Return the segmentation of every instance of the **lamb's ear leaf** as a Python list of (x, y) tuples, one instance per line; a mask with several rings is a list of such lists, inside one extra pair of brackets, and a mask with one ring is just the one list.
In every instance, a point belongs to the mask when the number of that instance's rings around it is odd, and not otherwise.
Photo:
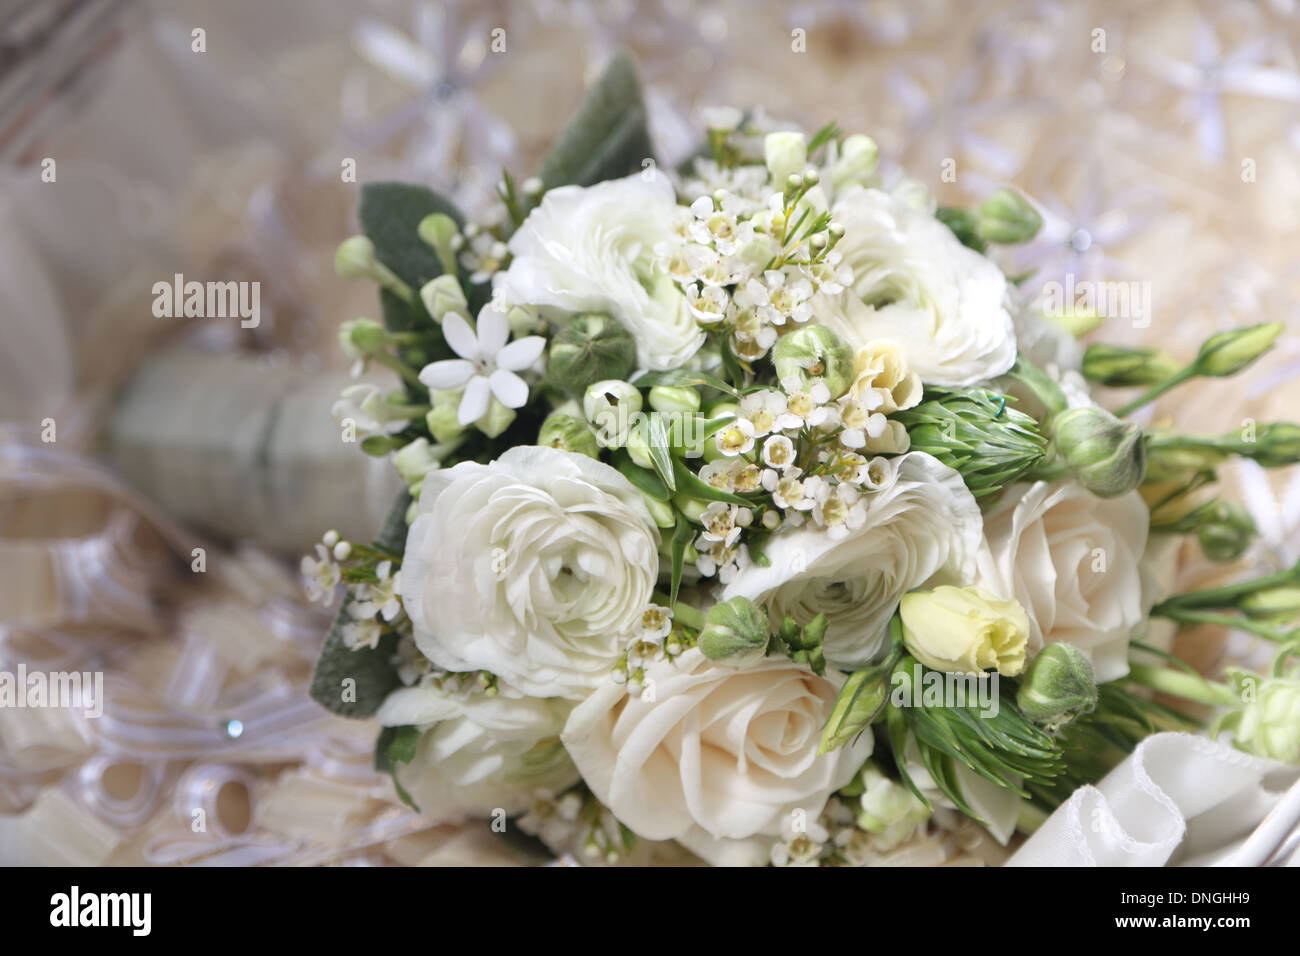
[[(373, 649), (352, 650), (344, 644), (342, 627), (350, 621), (345, 600), (334, 620), (326, 637), (317, 662), (310, 689), (310, 696), (327, 710), (345, 717), (364, 718), (372, 716), (389, 693), (402, 685), (392, 662), (398, 638), (396, 633), (386, 633)], [(406, 533), (405, 515), (410, 503), (410, 496), (403, 492), (397, 500), (376, 540), (376, 544), (388, 550), (400, 553), (404, 548)]]
[[(359, 215), (362, 231), (374, 244), (376, 258), (417, 292), (424, 284), (442, 274), (443, 270), (434, 250), (418, 236), (418, 225), (426, 216), (436, 213), (448, 215), (459, 225), (463, 225), (463, 217), (451, 201), (424, 186), (398, 182), (373, 182), (362, 185)], [(421, 302), (408, 303), (387, 290), (382, 290), (381, 300), (385, 325), (391, 330), (402, 331), (424, 327), (429, 320)]]
[(410, 763), (414, 758), (421, 731), (416, 727), (407, 725), (398, 727), (384, 727), (377, 738), (374, 757), (374, 766), (377, 771), (390, 773), (395, 790), (400, 799), (418, 813), (419, 808), (397, 778), (397, 766), (402, 763)]
[(647, 115), (633, 60), (625, 53), (619, 53), (612, 59), (542, 163), (538, 175), (548, 189), (569, 184), (588, 186), (605, 180), (623, 177), (652, 166), (653, 152), (647, 125)]

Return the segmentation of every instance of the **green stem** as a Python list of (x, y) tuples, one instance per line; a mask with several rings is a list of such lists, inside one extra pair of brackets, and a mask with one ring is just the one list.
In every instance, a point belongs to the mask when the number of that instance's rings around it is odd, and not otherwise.
[(1209, 624), (1241, 630), (1271, 641), (1280, 642), (1289, 640), (1290, 634), (1243, 617), (1187, 608), (1175, 607), (1157, 611), (1153, 610), (1153, 614), (1184, 623)]
[(1178, 609), (1214, 607), (1233, 607), (1243, 597), (1261, 590), (1294, 584), (1300, 581), (1300, 562), (1290, 568), (1258, 578), (1242, 581), (1221, 587), (1177, 595), (1162, 602), (1153, 609), (1152, 613), (1163, 615), (1169, 610)]
[(372, 356), (373, 360), (378, 364), (391, 369), (399, 374), (406, 383), (424, 388), (420, 381), (418, 375), (412, 368), (391, 355), (380, 353)]
[(1239, 703), (1238, 697), (1227, 684), (1211, 681), (1198, 675), (1171, 669), (1131, 663), (1128, 678), (1136, 683), (1162, 693), (1211, 706), (1233, 706)]
[(672, 606), (674, 620), (680, 624), (698, 631), (703, 628), (705, 621), (705, 614), (697, 609), (681, 601)]
[(1189, 365), (1115, 411), (1116, 417), (1123, 417), (1151, 402), (1178, 385), (1197, 376), (1196, 366)]

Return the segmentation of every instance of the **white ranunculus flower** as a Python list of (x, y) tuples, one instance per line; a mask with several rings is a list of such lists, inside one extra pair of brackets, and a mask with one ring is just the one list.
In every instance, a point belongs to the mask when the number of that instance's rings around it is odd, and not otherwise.
[(878, 189), (851, 189), (836, 201), (831, 214), (846, 230), (836, 248), (855, 275), (852, 288), (836, 298), (820, 295), (814, 301), (814, 320), (830, 327), (855, 349), (875, 340), (893, 340), (902, 347), (908, 365), (927, 384), (950, 386), (970, 385), (1005, 373), (1016, 360), (1016, 342), (1005, 277), (993, 262), (961, 244), (948, 227), (923, 210)]
[(655, 245), (674, 241), (676, 224), (682, 214), (671, 185), (665, 176), (636, 174), (624, 179), (603, 182), (590, 187), (566, 186), (550, 190), (508, 242), (513, 259), (509, 268), (495, 277), (495, 286), (511, 304), (547, 307), (570, 313), (597, 312), (610, 314), (630, 331), (637, 345), (639, 365), (659, 371), (683, 366), (703, 344), (705, 336), (697, 326), (686, 299), (656, 262)]
[(396, 690), (383, 701), (377, 716), (383, 726), (417, 726), (421, 731), (413, 761), (396, 765), (397, 779), (421, 811), (486, 815), (499, 808), (511, 814), (524, 809), (538, 790), (560, 791), (579, 781), (578, 773), (558, 737), (573, 704), (569, 701), (444, 692), (432, 687), (417, 686)]
[(614, 684), (600, 688), (573, 710), (561, 736), (588, 786), (619, 820), (646, 840), (676, 840), (713, 865), (759, 865), (768, 861), (771, 847), (781, 837), (783, 824), (799, 810), (809, 824), (815, 822), (832, 792), (847, 784), (871, 752), (873, 739), (869, 732), (850, 745), (818, 757), (821, 730), (838, 694), (840, 678), (820, 677), (807, 668), (782, 658), (769, 658), (741, 671), (714, 663), (693, 647), (674, 661), (661, 661), (648, 671), (647, 691), (636, 697)]
[(641, 613), (650, 603), (658, 571), (659, 533), (638, 490), (618, 471), (587, 456), (547, 447), (516, 446), (486, 466), (472, 461), (425, 475), (416, 518), (408, 533), (401, 576), (401, 594), (419, 649), (438, 666), (456, 671), (485, 669), (530, 696), (580, 698), (603, 681), (630, 638)]
[(1117, 679), (1128, 673), (1128, 649), (1131, 633), (1144, 619), (1142, 574), (1138, 571), (1148, 537), (1149, 511), (1137, 491), (1108, 499), (1100, 499), (1075, 482), (1040, 482), (1007, 487), (997, 505), (984, 518), (989, 560), (981, 561), (981, 586), (1019, 601), (1030, 618), (1030, 657), (1046, 643), (1066, 642), (1088, 653), (1099, 682)]
[(770, 563), (765, 567), (752, 565), (739, 572), (724, 591), (723, 599), (741, 596), (766, 603), (775, 623), (790, 615), (804, 625), (823, 611), (830, 621), (823, 645), (827, 661), (850, 670), (872, 661), (885, 646), (889, 622), (905, 592), (925, 586), (972, 583), (982, 539), (980, 509), (958, 473), (926, 453), (912, 452), (898, 458), (897, 478), (868, 497), (865, 521), (845, 537), (835, 539), (814, 526), (774, 534), (765, 550)]

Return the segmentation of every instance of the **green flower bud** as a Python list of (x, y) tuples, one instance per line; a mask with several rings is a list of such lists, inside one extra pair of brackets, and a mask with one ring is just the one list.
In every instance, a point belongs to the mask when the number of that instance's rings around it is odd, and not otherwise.
[(1082, 368), (1084, 376), (1090, 380), (1111, 387), (1150, 386), (1159, 384), (1181, 370), (1182, 366), (1168, 354), (1156, 349), (1136, 348), (1098, 344), (1088, 346), (1083, 359)]
[(1221, 500), (1216, 502), (1213, 516), (1197, 528), (1197, 537), (1203, 552), (1210, 560), (1224, 563), (1234, 561), (1242, 555), (1255, 537), (1257, 530), (1253, 520), (1247, 512), (1235, 503)]
[(692, 415), (701, 408), (701, 400), (699, 392), (693, 388), (673, 386), (654, 386), (649, 391), (648, 400), (652, 409), (664, 413), (674, 413)]
[(620, 323), (607, 315), (589, 313), (575, 317), (557, 331), (550, 344), (547, 362), (547, 373), (553, 383), (574, 395), (581, 395), (596, 382), (625, 379), (635, 369), (636, 345), (630, 334)]
[(1044, 646), (1033, 659), (1023, 677), (1017, 695), (1017, 706), (1027, 718), (1054, 733), (1072, 720), (1095, 709), (1098, 697), (1093, 667), (1087, 655), (1075, 646), (1063, 643), (1055, 643)]
[(375, 268), (378, 264), (373, 243), (369, 238), (363, 235), (354, 235), (344, 240), (337, 248), (335, 255), (335, 268), (338, 275), (343, 278), (372, 278)]
[(458, 419), (458, 408), (459, 398), (453, 401), (435, 402), (434, 406), (425, 416), (426, 426), (439, 444), (452, 444), (458, 442), (463, 436), (467, 427), (460, 425)]
[(652, 469), (654, 466), (645, 432), (644, 426), (639, 423), (628, 430), (625, 447), (632, 461), (638, 466), (645, 469)]
[(1280, 586), (1254, 592), (1241, 599), (1238, 603), (1238, 608), (1250, 616), (1268, 618), (1292, 618), (1300, 615), (1300, 586)]
[(801, 388), (807, 388), (815, 381), (819, 380), (825, 383), (833, 398), (842, 395), (853, 382), (855, 373), (854, 357), (850, 348), (831, 329), (815, 324), (808, 324), (778, 339), (772, 353), (778, 379), (782, 384), (792, 377), (797, 380)]
[(643, 400), (640, 391), (628, 382), (617, 380), (601, 380), (587, 387), (583, 397), (583, 411), (586, 418), (596, 428), (597, 438), (601, 445), (608, 448), (623, 447), (627, 442), (628, 434), (637, 416), (641, 413)]
[(1145, 472), (1146, 447), (1143, 432), (1140, 426), (1122, 421), (1103, 409), (1095, 407), (1080, 407), (1066, 410), (1052, 418), (1051, 431), (1056, 448), (1076, 479), (1095, 495), (1105, 498), (1118, 496), (1137, 487), (1142, 482)]
[(433, 248), (440, 262), (443, 272), (451, 276), (456, 276), (458, 269), (455, 252), (452, 244), (454, 237), (458, 235), (459, 229), (456, 223), (451, 217), (444, 214), (431, 214), (422, 219), (416, 228), (420, 239)]
[(833, 187), (839, 190), (850, 184), (864, 182), (875, 171), (878, 160), (878, 146), (870, 137), (858, 134), (847, 137), (841, 146), (837, 158), (830, 169), (830, 176)]
[(335, 256), (335, 271), (341, 278), (369, 278), (408, 302), (413, 302), (415, 297), (409, 286), (390, 269), (378, 260), (373, 242), (364, 235), (355, 235), (346, 239), (338, 246)]
[(649, 495), (642, 493), (643, 499), (656, 526), (662, 529), (673, 528), (676, 523), (676, 512), (671, 503), (657, 499)]
[(503, 405), (494, 395), (490, 401), (487, 413), (473, 424), (489, 438), (495, 438), (502, 434), (514, 421), (517, 415), (516, 411)]
[(535, 308), (522, 306), (512, 306), (507, 313), (507, 320), (513, 338), (522, 338), (536, 334), (541, 334), (545, 332), (545, 325)]
[(1300, 680), (1285, 678), (1264, 679), (1255, 690), (1255, 698), (1244, 706), (1234, 728), (1234, 744), (1246, 752), (1288, 764), (1300, 764)]
[(1147, 448), (1147, 463), (1145, 481), (1149, 483), (1185, 483), (1197, 474), (1213, 470), (1227, 458), (1226, 454), (1209, 447), (1188, 447), (1184, 448), (1166, 447), (1156, 443)]
[(861, 810), (857, 819), (858, 826), (871, 833), (887, 838), (887, 845), (906, 838), (916, 826), (929, 819), (930, 812), (908, 787), (889, 778), (869, 761), (862, 769), (858, 779), (862, 790), (860, 801)]
[(536, 444), (582, 454), (594, 458), (599, 457), (599, 446), (595, 436), (586, 422), (572, 415), (557, 411), (552, 413), (543, 421)]
[(381, 351), (387, 347), (391, 338), (380, 322), (365, 317), (343, 322), (339, 329), (339, 339), (340, 345), (347, 356), (354, 359), (361, 358)]
[(1094, 308), (1082, 308), (1071, 305), (1059, 311), (1055, 310), (1044, 314), (1044, 318), (1066, 330), (1069, 334), (1076, 338), (1080, 338), (1099, 327), (1104, 322), (1104, 317)]
[(1202, 345), (1194, 364), (1197, 373), (1204, 376), (1223, 377), (1230, 376), (1243, 369), (1271, 348), (1284, 327), (1283, 322), (1271, 322), (1235, 329), (1212, 336)]
[(940, 206), (935, 211), (935, 217), (947, 226), (963, 245), (981, 253), (986, 251), (987, 243), (978, 233), (978, 218), (976, 214), (958, 207)]
[(454, 274), (444, 274), (427, 283), (420, 289), (420, 297), (427, 311), (436, 322), (441, 323), (447, 313), (454, 312), (462, 316), (469, 316), (469, 307), (460, 283)]
[(802, 133), (789, 131), (768, 133), (764, 141), (764, 160), (774, 183), (784, 183), (793, 175), (802, 174), (807, 163), (807, 142)]
[(381, 458), (387, 456), (400, 448), (402, 444), (401, 440), (385, 435), (372, 435), (363, 439), (360, 444), (362, 452), (373, 457)]
[(1288, 422), (1266, 424), (1256, 435), (1252, 448), (1245, 449), (1242, 453), (1252, 458), (1261, 465), (1268, 468), (1281, 467), (1300, 462), (1300, 425)]
[(702, 523), (704, 515), (710, 503), (706, 500), (691, 497), (684, 494), (679, 494), (673, 497), (672, 502), (677, 509), (689, 520), (695, 523)]
[(421, 437), (404, 446), (393, 455), (393, 463), (399, 475), (408, 487), (421, 482), (427, 472), (440, 466), (428, 441)]
[(766, 613), (746, 597), (738, 597), (713, 606), (706, 614), (704, 627), (700, 632), (697, 645), (706, 658), (738, 667), (760, 660), (766, 653), (770, 637), (770, 627)]
[(977, 232), (985, 241), (1003, 244), (1023, 243), (1034, 237), (1042, 226), (1042, 218), (1030, 203), (1023, 196), (1011, 189), (1000, 188), (981, 204), (978, 211)]

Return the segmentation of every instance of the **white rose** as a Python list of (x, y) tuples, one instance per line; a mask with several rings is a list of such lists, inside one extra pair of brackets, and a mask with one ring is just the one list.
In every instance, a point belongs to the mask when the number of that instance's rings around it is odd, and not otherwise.
[(650, 602), (658, 571), (659, 535), (640, 493), (617, 470), (583, 455), (546, 447), (518, 446), (488, 465), (467, 461), (447, 470), (428, 472), (423, 482), (416, 519), (409, 530), (401, 576), (401, 594), (420, 651), (437, 665), (450, 671), (485, 669), (532, 697), (581, 697), (602, 681), (632, 636), (636, 620)]
[(1110, 681), (1128, 674), (1128, 647), (1132, 630), (1144, 620), (1143, 581), (1138, 568), (1147, 543), (1149, 512), (1138, 492), (1131, 492), (1112, 499), (1098, 498), (1074, 482), (1054, 483), (1042, 482), (1010, 486), (984, 520), (992, 567), (982, 561), (982, 583), (987, 589), (1018, 600), (1030, 617), (1030, 656), (1047, 643), (1066, 642), (1089, 654), (1098, 682)]
[(885, 646), (889, 622), (905, 592), (925, 586), (971, 583), (982, 539), (980, 509), (958, 473), (927, 454), (915, 451), (895, 459), (898, 468), (895, 481), (870, 495), (864, 523), (846, 537), (836, 539), (810, 526), (773, 535), (765, 550), (770, 563), (765, 567), (752, 565), (740, 571), (723, 592), (723, 599), (742, 596), (767, 604), (774, 623), (788, 615), (805, 625), (821, 611), (830, 623), (822, 645), (828, 662), (852, 670), (873, 660)]
[(837, 297), (818, 296), (814, 304), (815, 320), (830, 327), (855, 349), (877, 339), (893, 340), (903, 348), (908, 365), (926, 384), (956, 386), (973, 384), (1005, 373), (1015, 361), (1016, 341), (1012, 318), (1007, 306), (1008, 288), (1002, 272), (992, 261), (962, 245), (947, 227), (930, 214), (877, 189), (851, 189), (833, 206), (832, 215), (846, 230), (836, 249), (855, 273), (852, 289)]
[(548, 307), (571, 313), (596, 312), (609, 314), (626, 327), (636, 341), (639, 365), (651, 369), (672, 369), (686, 364), (706, 338), (697, 325), (686, 300), (656, 261), (655, 245), (675, 239), (675, 225), (681, 215), (672, 186), (663, 175), (636, 175), (587, 187), (566, 186), (550, 190), (508, 242), (513, 261), (507, 270), (496, 277), (495, 286), (511, 304)]
[(421, 811), (486, 815), (499, 808), (513, 814), (525, 808), (537, 790), (562, 790), (578, 782), (579, 775), (558, 737), (573, 704), (569, 701), (451, 693), (420, 686), (396, 690), (387, 697), (376, 715), (384, 726), (418, 726), (421, 731), (413, 761), (396, 765), (396, 778)]
[(641, 837), (652, 840), (674, 839), (713, 865), (758, 865), (766, 862), (785, 822), (798, 810), (810, 824), (817, 819), (830, 795), (849, 781), (870, 754), (873, 743), (871, 732), (829, 754), (817, 756), (822, 727), (836, 699), (841, 678), (819, 677), (806, 667), (781, 658), (769, 658), (743, 670), (716, 665), (694, 647), (675, 660), (654, 664), (647, 676), (653, 683), (653, 703), (612, 684), (599, 689), (573, 710), (561, 737), (588, 786), (616, 817)]

